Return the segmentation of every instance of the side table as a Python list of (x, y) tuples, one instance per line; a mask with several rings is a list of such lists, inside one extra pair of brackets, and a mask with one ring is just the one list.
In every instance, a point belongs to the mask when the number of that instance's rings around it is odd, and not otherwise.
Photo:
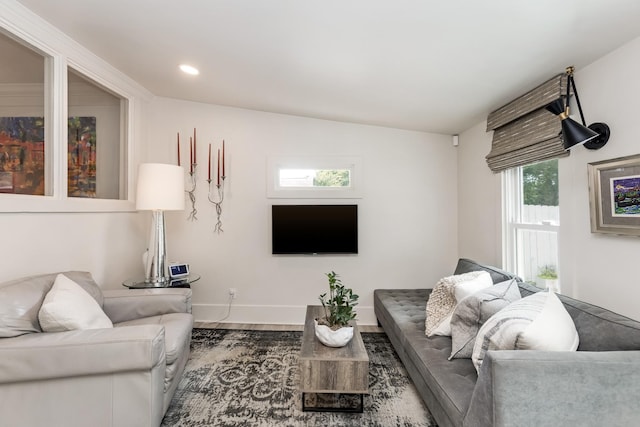
[(199, 280), (201, 276), (196, 274), (190, 274), (189, 276), (183, 277), (160, 283), (150, 283), (143, 280), (137, 279), (129, 279), (125, 280), (122, 284), (126, 287), (132, 289), (166, 288), (190, 288), (191, 284)]

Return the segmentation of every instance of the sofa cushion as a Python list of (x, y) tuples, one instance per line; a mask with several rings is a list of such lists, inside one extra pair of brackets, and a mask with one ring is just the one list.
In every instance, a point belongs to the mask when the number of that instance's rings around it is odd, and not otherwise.
[(183, 370), (190, 351), (191, 333), (193, 326), (193, 316), (188, 313), (169, 313), (167, 314), (154, 316), (118, 323), (114, 326), (119, 327), (137, 325), (144, 325), (155, 324), (164, 326), (164, 340), (166, 365), (164, 381), (164, 393), (178, 380), (177, 376), (181, 374)]
[(467, 410), (478, 375), (470, 359), (456, 359), (448, 362), (447, 358), (451, 352), (451, 338), (441, 336), (429, 337), (425, 336), (425, 320), (424, 299), (430, 299), (431, 289), (376, 289), (374, 293), (374, 305), (376, 315), (408, 371), (431, 412), (440, 420), (452, 420), (448, 423), (442, 421), (443, 425), (462, 425), (462, 420)]
[(27, 277), (7, 282), (0, 284), (0, 337), (3, 338), (13, 337), (29, 333), (42, 332), (38, 319), (38, 314), (44, 297), (52, 285), (55, 279), (55, 274), (44, 275)]
[(118, 327), (137, 325), (141, 325), (156, 324), (164, 326), (165, 330), (165, 343), (166, 361), (167, 365), (173, 364), (184, 348), (189, 346), (193, 324), (193, 318), (191, 314), (185, 313), (171, 313), (160, 315), (137, 319), (118, 323), (113, 326)]
[(38, 317), (42, 330), (46, 332), (55, 332), (90, 329), (111, 328), (113, 324), (93, 297), (79, 285), (63, 274), (58, 274), (50, 290), (46, 295), (39, 311)]
[(464, 258), (460, 258), (455, 269), (454, 274), (455, 275), (466, 273), (472, 271), (485, 271), (489, 273), (494, 283), (499, 283), (507, 280), (514, 279), (519, 282), (523, 281), (519, 277), (511, 273), (493, 266), (484, 265), (470, 259)]
[(456, 306), (457, 302), (481, 289), (488, 287), (492, 285), (492, 281), (489, 274), (483, 271), (474, 271), (468, 273), (445, 277), (439, 280), (429, 298), (426, 305), (425, 331), (427, 336), (433, 336), (437, 335), (446, 336), (451, 336), (451, 328), (450, 324), (451, 316)]
[(475, 367), (479, 370), (486, 352), (492, 350), (535, 350), (558, 351), (574, 351), (578, 348), (579, 338), (572, 319), (554, 292), (540, 292), (514, 302), (491, 317), (479, 330), (474, 346), (472, 357)]
[[(55, 281), (57, 273), (53, 273), (26, 277), (6, 282), (0, 284), (0, 338), (13, 337), (29, 333), (42, 332), (38, 319), (38, 314), (45, 296)], [(102, 294), (100, 289), (93, 280), (90, 274), (86, 272), (71, 271), (62, 273), (82, 286), (102, 307)]]
[(471, 358), (476, 337), (481, 326), (494, 314), (511, 303), (521, 298), (518, 286), (514, 279), (511, 279), (481, 290), (460, 301), (454, 310), (451, 321), (452, 339), (452, 351), (449, 359), (458, 358)]
[(97, 284), (92, 276), (90, 272), (76, 271), (70, 271), (62, 273), (81, 287), (96, 301), (98, 305), (102, 308), (104, 304), (104, 299), (103, 294), (101, 288)]

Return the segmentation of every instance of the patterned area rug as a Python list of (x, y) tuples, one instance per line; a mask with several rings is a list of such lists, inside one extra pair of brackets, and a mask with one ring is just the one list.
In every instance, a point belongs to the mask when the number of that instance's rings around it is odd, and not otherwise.
[(302, 332), (290, 332), (193, 329), (192, 356), (161, 426), (221, 426), (225, 427), (238, 426), (374, 426), (385, 427), (436, 426), (384, 333), (363, 333), (362, 337), (370, 358), (369, 395), (364, 397), (364, 413), (302, 412), (301, 394), (298, 390), (299, 379), (298, 356), (301, 344)]

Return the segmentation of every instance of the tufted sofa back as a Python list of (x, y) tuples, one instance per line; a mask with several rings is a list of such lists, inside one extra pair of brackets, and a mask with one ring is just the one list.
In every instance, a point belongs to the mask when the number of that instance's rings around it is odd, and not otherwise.
[(519, 282), (523, 282), (521, 278), (511, 273), (496, 267), (481, 264), (466, 258), (460, 258), (453, 274), (456, 275), (462, 274), (474, 271), (486, 271), (490, 274), (494, 284), (511, 279), (515, 279)]

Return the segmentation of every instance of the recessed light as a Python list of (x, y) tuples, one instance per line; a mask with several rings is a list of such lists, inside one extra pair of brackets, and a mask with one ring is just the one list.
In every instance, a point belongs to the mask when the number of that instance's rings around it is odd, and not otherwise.
[(181, 64), (179, 67), (184, 73), (192, 75), (197, 75), (199, 74), (199, 70), (192, 66), (185, 64)]

